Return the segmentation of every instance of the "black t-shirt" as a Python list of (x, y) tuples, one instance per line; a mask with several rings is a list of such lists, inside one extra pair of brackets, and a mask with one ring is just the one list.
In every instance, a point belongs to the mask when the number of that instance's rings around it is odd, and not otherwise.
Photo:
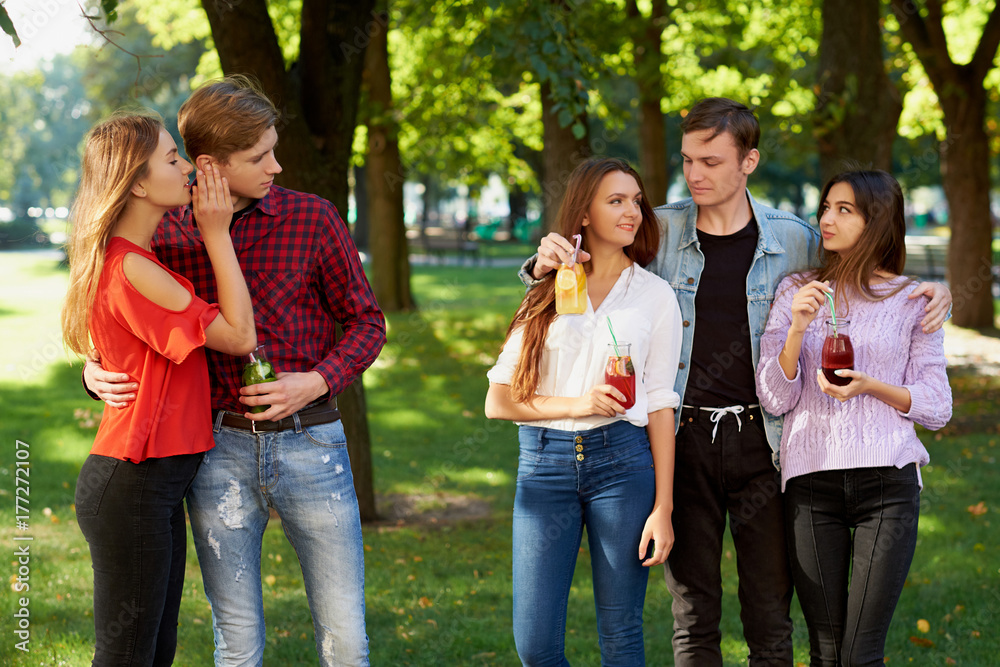
[(258, 201), (259, 200), (252, 200), (249, 204), (243, 208), (233, 213), (230, 226), (231, 231), (235, 225), (239, 220), (245, 214), (255, 207)]
[(752, 358), (746, 289), (747, 277), (755, 253), (758, 237), (757, 222), (752, 218), (747, 226), (732, 235), (716, 236), (697, 230), (698, 237), (705, 262), (695, 299), (695, 327), (691, 358), (691, 366), (684, 397), (685, 404), (703, 407), (720, 407), (738, 404), (758, 404), (755, 387), (755, 371)]

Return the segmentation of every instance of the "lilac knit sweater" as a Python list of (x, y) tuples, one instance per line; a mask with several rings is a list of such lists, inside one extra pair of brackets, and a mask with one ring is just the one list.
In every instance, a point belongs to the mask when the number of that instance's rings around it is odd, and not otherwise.
[[(790, 478), (814, 472), (828, 470), (886, 466), (902, 467), (914, 461), (923, 467), (930, 457), (915, 433), (913, 421), (933, 430), (943, 427), (952, 415), (952, 400), (943, 348), (944, 331), (924, 335), (920, 325), (927, 298), (908, 299), (909, 287), (878, 303), (856, 298), (849, 302), (850, 335), (855, 355), (854, 368), (888, 384), (903, 386), (910, 391), (911, 409), (905, 414), (868, 394), (859, 395), (843, 403), (821, 392), (816, 377), (825, 336), (824, 316), (813, 320), (804, 335), (795, 379), (788, 381), (778, 361), (791, 321), (791, 301), (797, 291), (793, 275), (780, 282), (761, 344), (760, 360), (757, 370), (757, 393), (763, 408), (774, 415), (785, 415), (780, 451), (782, 489)], [(899, 277), (880, 286), (887, 291), (907, 278)]]

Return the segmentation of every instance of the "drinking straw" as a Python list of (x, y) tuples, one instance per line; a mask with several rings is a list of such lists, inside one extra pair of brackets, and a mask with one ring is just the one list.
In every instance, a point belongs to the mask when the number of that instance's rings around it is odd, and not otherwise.
[(610, 318), (610, 315), (606, 319), (613, 342), (613, 344), (615, 351), (617, 357), (621, 357), (616, 338), (615, 336)]
[(837, 335), (837, 325), (834, 302), (832, 295), (828, 292), (824, 292), (827, 298), (829, 304), (831, 315), (833, 330), (835, 338)]
[(575, 265), (577, 259), (577, 255), (581, 246), (582, 240), (582, 235), (576, 234), (571, 237), (576, 239), (576, 247), (575, 249), (569, 265), (571, 267)]

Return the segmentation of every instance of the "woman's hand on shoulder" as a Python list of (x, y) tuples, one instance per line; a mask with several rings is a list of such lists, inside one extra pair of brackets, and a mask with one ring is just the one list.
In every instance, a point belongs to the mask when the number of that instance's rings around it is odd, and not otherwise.
[(628, 399), (617, 389), (609, 384), (600, 384), (593, 387), (584, 395), (575, 400), (575, 409), (570, 417), (577, 418), (583, 418), (593, 416), (613, 417), (618, 414), (622, 414), (626, 411), (622, 406)]
[(210, 236), (214, 234), (224, 233), (228, 236), (233, 214), (233, 203), (227, 179), (221, 175), (217, 167), (210, 165), (207, 172), (198, 169), (196, 183), (192, 188), (192, 203), (195, 220), (199, 229), (203, 236)]
[(824, 310), (826, 303), (826, 294), (831, 293), (828, 282), (821, 282), (813, 280), (801, 287), (794, 296), (791, 305), (792, 322), (790, 328), (790, 332), (803, 333), (812, 321)]

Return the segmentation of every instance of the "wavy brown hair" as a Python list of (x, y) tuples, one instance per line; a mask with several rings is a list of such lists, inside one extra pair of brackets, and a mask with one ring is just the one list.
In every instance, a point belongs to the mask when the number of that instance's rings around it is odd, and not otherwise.
[(233, 153), (253, 148), (268, 129), (276, 124), (279, 113), (256, 79), (245, 75), (232, 75), (221, 79), (207, 83), (197, 89), (182, 105), (178, 113), (178, 128), (184, 143), (186, 153), (193, 163), (200, 155), (210, 155), (226, 165)]
[(825, 202), (832, 187), (840, 182), (850, 186), (854, 195), (856, 208), (865, 220), (864, 228), (856, 243), (849, 253), (826, 252), (820, 246), (821, 266), (809, 275), (809, 279), (833, 282), (838, 312), (848, 313), (847, 295), (858, 296), (870, 301), (880, 301), (897, 293), (911, 282), (905, 281), (891, 291), (875, 291), (872, 286), (872, 278), (878, 269), (898, 276), (903, 273), (906, 261), (904, 202), (901, 187), (894, 177), (882, 170), (849, 170), (836, 175), (823, 187), (817, 219), (821, 219), (826, 209)]
[[(640, 205), (642, 220), (633, 243), (624, 248), (625, 255), (641, 266), (649, 265), (659, 249), (660, 233), (658, 222), (646, 197), (641, 177), (626, 161), (615, 158), (593, 158), (580, 164), (570, 176), (565, 195), (557, 215), (555, 230), (568, 240), (577, 233), (582, 235), (581, 249), (588, 250), (587, 228), (582, 224), (605, 176), (611, 173), (622, 172), (635, 178), (641, 194)], [(506, 334), (504, 345), (518, 327), (524, 326), (524, 334), (517, 365), (510, 384), (511, 397), (518, 402), (528, 402), (534, 395), (539, 384), (541, 359), (549, 327), (556, 317), (555, 304), (555, 271), (551, 271), (540, 284), (528, 292), (515, 314)], [(587, 262), (584, 266), (588, 274), (590, 268)]]
[(70, 217), (73, 224), (67, 251), (70, 268), (70, 283), (61, 313), (63, 337), (66, 346), (80, 355), (86, 354), (90, 347), (88, 323), (104, 263), (107, 244), (122, 213), (129, 203), (133, 185), (148, 173), (149, 159), (157, 148), (163, 124), (159, 117), (148, 111), (118, 112), (92, 129), (86, 137), (80, 183)]

